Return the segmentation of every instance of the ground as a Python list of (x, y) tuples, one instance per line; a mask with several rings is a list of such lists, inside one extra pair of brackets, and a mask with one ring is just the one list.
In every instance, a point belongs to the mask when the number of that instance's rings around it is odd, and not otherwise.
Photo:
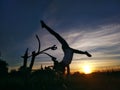
[(89, 74), (81, 74), (77, 72), (68, 76), (64, 75), (63, 76), (52, 73), (54, 72), (48, 71), (38, 71), (31, 74), (32, 75), (16, 74), (18, 73), (10, 74), (8, 75), (0, 78), (0, 90), (9, 90), (7, 89), (14, 90), (120, 90), (120, 72), (100, 72)]

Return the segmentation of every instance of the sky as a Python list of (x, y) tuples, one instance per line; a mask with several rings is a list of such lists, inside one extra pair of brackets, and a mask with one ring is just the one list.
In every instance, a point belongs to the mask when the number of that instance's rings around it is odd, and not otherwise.
[[(0, 0), (0, 46), (1, 58), (3, 58), (8, 63), (10, 67), (14, 67), (22, 65), (23, 60), (22, 60), (21, 56), (24, 55), (26, 48), (29, 48), (29, 55), (33, 51), (38, 49), (38, 43), (35, 36), (36, 34), (39, 36), (41, 43), (41, 50), (53, 45), (57, 45), (58, 49), (54, 51), (49, 50), (48, 53), (49, 53), (54, 56), (57, 57), (58, 61), (62, 61), (63, 54), (60, 43), (46, 30), (42, 28), (40, 24), (40, 20), (42, 20), (54, 30), (60, 34), (67, 41), (71, 47), (77, 49), (85, 51), (87, 51), (92, 54), (91, 58), (87, 57), (84, 55), (79, 55), (75, 54), (73, 58), (73, 62), (78, 61), (81, 63), (88, 61), (86, 62), (92, 62), (93, 66), (99, 66), (99, 67), (108, 65), (120, 65), (120, 10), (120, 1), (118, 0)], [(43, 62), (47, 62), (45, 61), (51, 62), (49, 57), (45, 55), (40, 55), (36, 58), (35, 65), (38, 66)]]

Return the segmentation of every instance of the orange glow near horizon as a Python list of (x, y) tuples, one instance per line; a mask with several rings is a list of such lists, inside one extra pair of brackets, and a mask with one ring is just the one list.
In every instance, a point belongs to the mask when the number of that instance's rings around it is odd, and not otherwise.
[(87, 65), (83, 65), (82, 68), (82, 72), (86, 74), (88, 74), (92, 73), (92, 69), (90, 65), (86, 64)]
[(79, 60), (77, 61), (73, 61), (71, 65), (71, 72), (77, 72), (77, 71), (81, 73), (88, 74), (95, 72), (101, 71), (100, 72), (104, 71), (115, 70), (120, 70), (120, 63), (119, 65), (120, 61), (120, 60)]
[(88, 74), (93, 73), (95, 69), (94, 65), (90, 62), (83, 61), (83, 62), (78, 61), (74, 61), (71, 65), (71, 72), (77, 72), (77, 71), (81, 73)]
[[(86, 74), (90, 74), (91, 73), (101, 71), (99, 72), (110, 70), (120, 70), (120, 60), (73, 60), (73, 61), (70, 65), (70, 71), (71, 73), (78, 72)], [(47, 61), (45, 62), (35, 62), (33, 67), (33, 71), (35, 69), (40, 69), (41, 67), (42, 64), (43, 68), (46, 66), (52, 66), (53, 64), (53, 62)], [(18, 70), (18, 69), (21, 65), (22, 64), (14, 66), (9, 66), (9, 71), (14, 70), (14, 69), (17, 70)], [(28, 63), (29, 65), (29, 62)]]

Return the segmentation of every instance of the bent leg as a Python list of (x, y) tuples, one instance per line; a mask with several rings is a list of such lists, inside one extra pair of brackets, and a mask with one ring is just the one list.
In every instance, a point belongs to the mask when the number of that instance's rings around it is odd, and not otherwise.
[(41, 22), (42, 27), (47, 29), (52, 35), (56, 37), (58, 41), (62, 44), (63, 47), (69, 47), (68, 43), (57, 33), (49, 27), (42, 21)]
[(86, 51), (82, 51), (74, 49), (72, 49), (74, 53), (83, 54), (85, 54), (89, 57), (93, 56), (92, 55)]

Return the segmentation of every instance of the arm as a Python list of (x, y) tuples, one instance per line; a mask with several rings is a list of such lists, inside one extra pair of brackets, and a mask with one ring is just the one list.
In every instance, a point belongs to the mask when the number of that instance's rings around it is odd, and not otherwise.
[(51, 55), (47, 53), (43, 52), (45, 54), (49, 56), (50, 58), (51, 56), (51, 60), (54, 62), (57, 62), (56, 58)]
[(47, 53), (43, 53), (49, 56), (50, 58), (51, 56), (51, 60), (55, 62), (56, 60), (56, 58), (51, 55)]

